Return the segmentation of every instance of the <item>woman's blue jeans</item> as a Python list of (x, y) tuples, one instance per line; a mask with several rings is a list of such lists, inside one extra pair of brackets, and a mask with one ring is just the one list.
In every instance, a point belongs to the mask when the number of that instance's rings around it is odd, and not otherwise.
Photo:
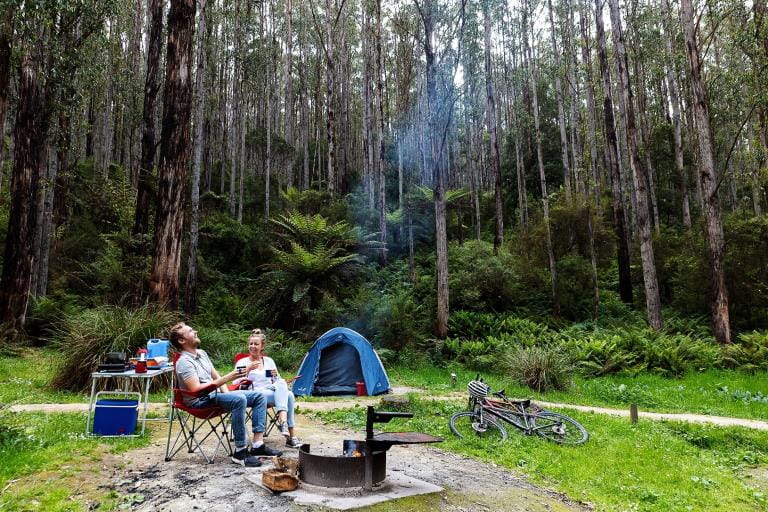
[(276, 382), (271, 386), (260, 388), (254, 388), (263, 394), (268, 404), (274, 406), (277, 412), (286, 411), (287, 415), (287, 424), (289, 428), (294, 428), (294, 408), (295, 398), (293, 393), (289, 390), (285, 381), (281, 379)]
[(217, 392), (194, 400), (189, 405), (194, 408), (204, 408), (216, 405), (221, 407), (230, 413), (232, 428), (236, 449), (241, 449), (248, 446), (246, 434), (246, 417), (247, 407), (252, 407), (252, 432), (257, 433), (264, 432), (265, 428), (267, 402), (264, 395), (258, 391), (234, 391), (226, 393)]

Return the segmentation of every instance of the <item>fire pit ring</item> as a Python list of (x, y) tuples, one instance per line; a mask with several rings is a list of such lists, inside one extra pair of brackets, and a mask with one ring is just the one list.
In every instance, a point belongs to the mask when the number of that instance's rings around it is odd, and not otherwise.
[[(362, 487), (366, 485), (366, 457), (330, 456), (310, 453), (310, 444), (305, 444), (300, 447), (299, 452), (300, 480), (309, 484), (327, 487), (337, 487), (341, 488)], [(376, 485), (384, 480), (386, 476), (386, 451), (374, 451), (371, 456), (372, 460), (372, 484)]]

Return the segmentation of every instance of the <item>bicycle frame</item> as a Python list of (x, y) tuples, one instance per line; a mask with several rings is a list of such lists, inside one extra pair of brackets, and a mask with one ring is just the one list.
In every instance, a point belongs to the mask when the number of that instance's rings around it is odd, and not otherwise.
[(541, 418), (537, 413), (530, 413), (521, 405), (513, 402), (499, 401), (486, 398), (479, 403), (476, 400), (475, 408), (479, 410), (479, 414), (482, 422), (483, 413), (487, 413), (500, 419), (512, 425), (526, 434), (532, 436), (536, 431), (553, 426), (551, 420), (543, 425), (536, 425), (536, 419)]

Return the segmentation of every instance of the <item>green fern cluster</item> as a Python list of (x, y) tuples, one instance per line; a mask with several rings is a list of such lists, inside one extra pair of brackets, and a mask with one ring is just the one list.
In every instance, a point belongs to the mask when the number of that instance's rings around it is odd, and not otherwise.
[(722, 347), (720, 357), (720, 364), (727, 368), (733, 368), (748, 372), (755, 372), (763, 370), (768, 370), (768, 333), (764, 332), (754, 331), (750, 333), (743, 333), (739, 334), (737, 342)]
[(345, 222), (331, 222), (320, 214), (309, 215), (294, 211), (273, 219), (275, 242), (271, 248), (274, 258), (273, 262), (265, 266), (267, 272), (257, 281), (258, 287), (257, 294), (262, 306), (271, 313), (272, 318), (278, 325), (292, 328), (308, 320), (313, 311), (325, 301), (336, 301), (343, 293), (344, 285), (351, 282), (362, 259), (357, 250), (365, 246), (367, 242), (358, 228), (354, 228)]

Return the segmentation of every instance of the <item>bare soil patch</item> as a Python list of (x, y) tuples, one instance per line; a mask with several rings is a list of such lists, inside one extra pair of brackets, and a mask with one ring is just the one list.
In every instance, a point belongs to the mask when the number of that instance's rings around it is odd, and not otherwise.
[[(164, 463), (165, 433), (156, 428), (151, 446), (118, 456), (103, 475), (103, 492), (122, 496), (123, 508), (140, 512), (202, 510), (220, 512), (232, 512), (313, 510), (317, 508), (296, 506), (289, 498), (267, 492), (247, 479), (257, 477), (264, 468), (243, 468), (232, 464), (221, 454), (213, 465), (208, 465), (196, 454), (179, 453), (173, 461)], [(446, 490), (440, 494), (407, 499), (378, 506), (375, 510), (430, 510), (461, 511), (465, 510), (550, 511), (586, 510), (586, 506), (571, 501), (561, 494), (534, 486), (523, 477), (505, 469), (430, 447), (412, 445), (391, 448), (388, 458), (388, 473), (397, 472), (441, 486)], [(338, 445), (341, 452), (342, 440), (360, 438), (362, 433), (330, 427), (313, 421), (301, 415), (298, 426), (302, 440), (314, 445)], [(283, 437), (273, 433), (268, 439), (269, 446), (282, 449)], [(297, 451), (286, 448), (284, 456), (297, 457)]]

